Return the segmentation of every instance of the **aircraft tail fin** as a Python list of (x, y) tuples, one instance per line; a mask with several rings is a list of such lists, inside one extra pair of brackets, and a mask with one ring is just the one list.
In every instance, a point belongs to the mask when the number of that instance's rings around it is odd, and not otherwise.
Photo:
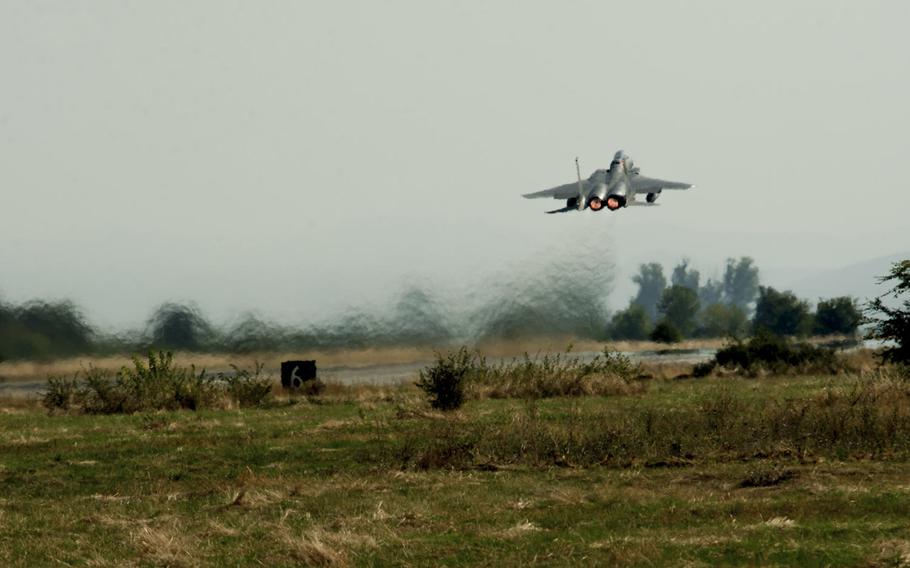
[(583, 185), (580, 173), (580, 169), (579, 160), (576, 155), (575, 161), (578, 184), (578, 189), (577, 210), (583, 210), (585, 206), (585, 201), (586, 201), (583, 188)]

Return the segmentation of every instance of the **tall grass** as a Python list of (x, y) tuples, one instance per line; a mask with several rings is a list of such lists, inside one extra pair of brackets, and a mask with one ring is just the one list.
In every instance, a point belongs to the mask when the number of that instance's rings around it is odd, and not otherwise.
[(539, 466), (643, 465), (648, 466), (684, 465), (699, 460), (737, 460), (769, 457), (800, 460), (822, 457), (833, 459), (862, 458), (885, 459), (910, 456), (910, 379), (895, 372), (884, 372), (864, 378), (848, 379), (838, 384), (831, 384), (815, 395), (798, 400), (780, 395), (766, 399), (757, 406), (746, 390), (720, 385), (695, 402), (645, 407), (634, 405), (598, 410), (574, 406), (570, 412), (557, 416), (543, 416), (538, 401), (531, 399), (494, 424), (462, 421), (457, 417), (443, 418), (430, 416), (416, 422), (404, 437), (387, 447), (386, 459), (403, 467), (430, 468), (444, 467), (455, 468), (512, 464)]
[(77, 373), (73, 378), (50, 377), (41, 402), (50, 411), (73, 410), (93, 414), (114, 414), (156, 410), (195, 409), (226, 406), (230, 402), (241, 406), (258, 405), (270, 395), (272, 380), (261, 375), (262, 367), (258, 364), (252, 372), (234, 367), (234, 374), (209, 375), (203, 370), (198, 374), (193, 366), (186, 367), (175, 364), (171, 352), (150, 352), (145, 360), (134, 355), (131, 366), (124, 366), (115, 375), (100, 369), (90, 368), (81, 375)]
[(465, 346), (456, 351), (437, 355), (434, 363), (421, 371), (417, 385), (429, 395), (434, 408), (449, 409), (457, 408), (464, 398), (546, 398), (560, 396), (572, 396), (626, 394), (643, 390), (645, 384), (635, 380), (641, 373), (641, 367), (626, 356), (606, 349), (588, 362), (571, 353), (571, 347), (564, 353), (536, 355), (532, 356), (526, 353), (523, 357), (491, 364), (479, 351), (469, 351)]

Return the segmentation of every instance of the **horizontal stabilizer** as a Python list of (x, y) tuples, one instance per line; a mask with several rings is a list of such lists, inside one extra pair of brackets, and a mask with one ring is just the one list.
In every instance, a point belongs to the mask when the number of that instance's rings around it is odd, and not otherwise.
[(571, 211), (575, 211), (577, 210), (577, 206), (569, 206), (558, 209), (545, 212), (548, 214), (563, 213)]

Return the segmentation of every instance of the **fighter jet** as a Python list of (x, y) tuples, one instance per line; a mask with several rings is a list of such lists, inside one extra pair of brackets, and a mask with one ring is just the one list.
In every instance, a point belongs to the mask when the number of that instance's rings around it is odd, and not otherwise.
[[(687, 183), (650, 178), (640, 175), (640, 168), (634, 166), (632, 158), (623, 150), (619, 150), (614, 156), (609, 169), (598, 169), (586, 180), (581, 179), (579, 165), (576, 157), (577, 183), (569, 183), (552, 188), (524, 195), (525, 198), (542, 198), (547, 197), (566, 200), (566, 207), (546, 212), (551, 214), (577, 210), (582, 211), (587, 208), (595, 212), (606, 208), (613, 211), (630, 206), (653, 206), (663, 189), (688, 189), (695, 186)], [(645, 202), (636, 201), (637, 194), (645, 194)]]

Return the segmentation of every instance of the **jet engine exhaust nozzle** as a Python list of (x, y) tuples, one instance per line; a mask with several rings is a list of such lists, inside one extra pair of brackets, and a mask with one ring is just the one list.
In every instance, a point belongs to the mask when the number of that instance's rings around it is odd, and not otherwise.
[(604, 205), (603, 201), (598, 197), (592, 197), (589, 201), (589, 208), (593, 211), (599, 211), (603, 209)]
[(623, 196), (611, 195), (606, 198), (606, 205), (609, 210), (614, 211), (624, 206), (625, 204), (625, 199)]

